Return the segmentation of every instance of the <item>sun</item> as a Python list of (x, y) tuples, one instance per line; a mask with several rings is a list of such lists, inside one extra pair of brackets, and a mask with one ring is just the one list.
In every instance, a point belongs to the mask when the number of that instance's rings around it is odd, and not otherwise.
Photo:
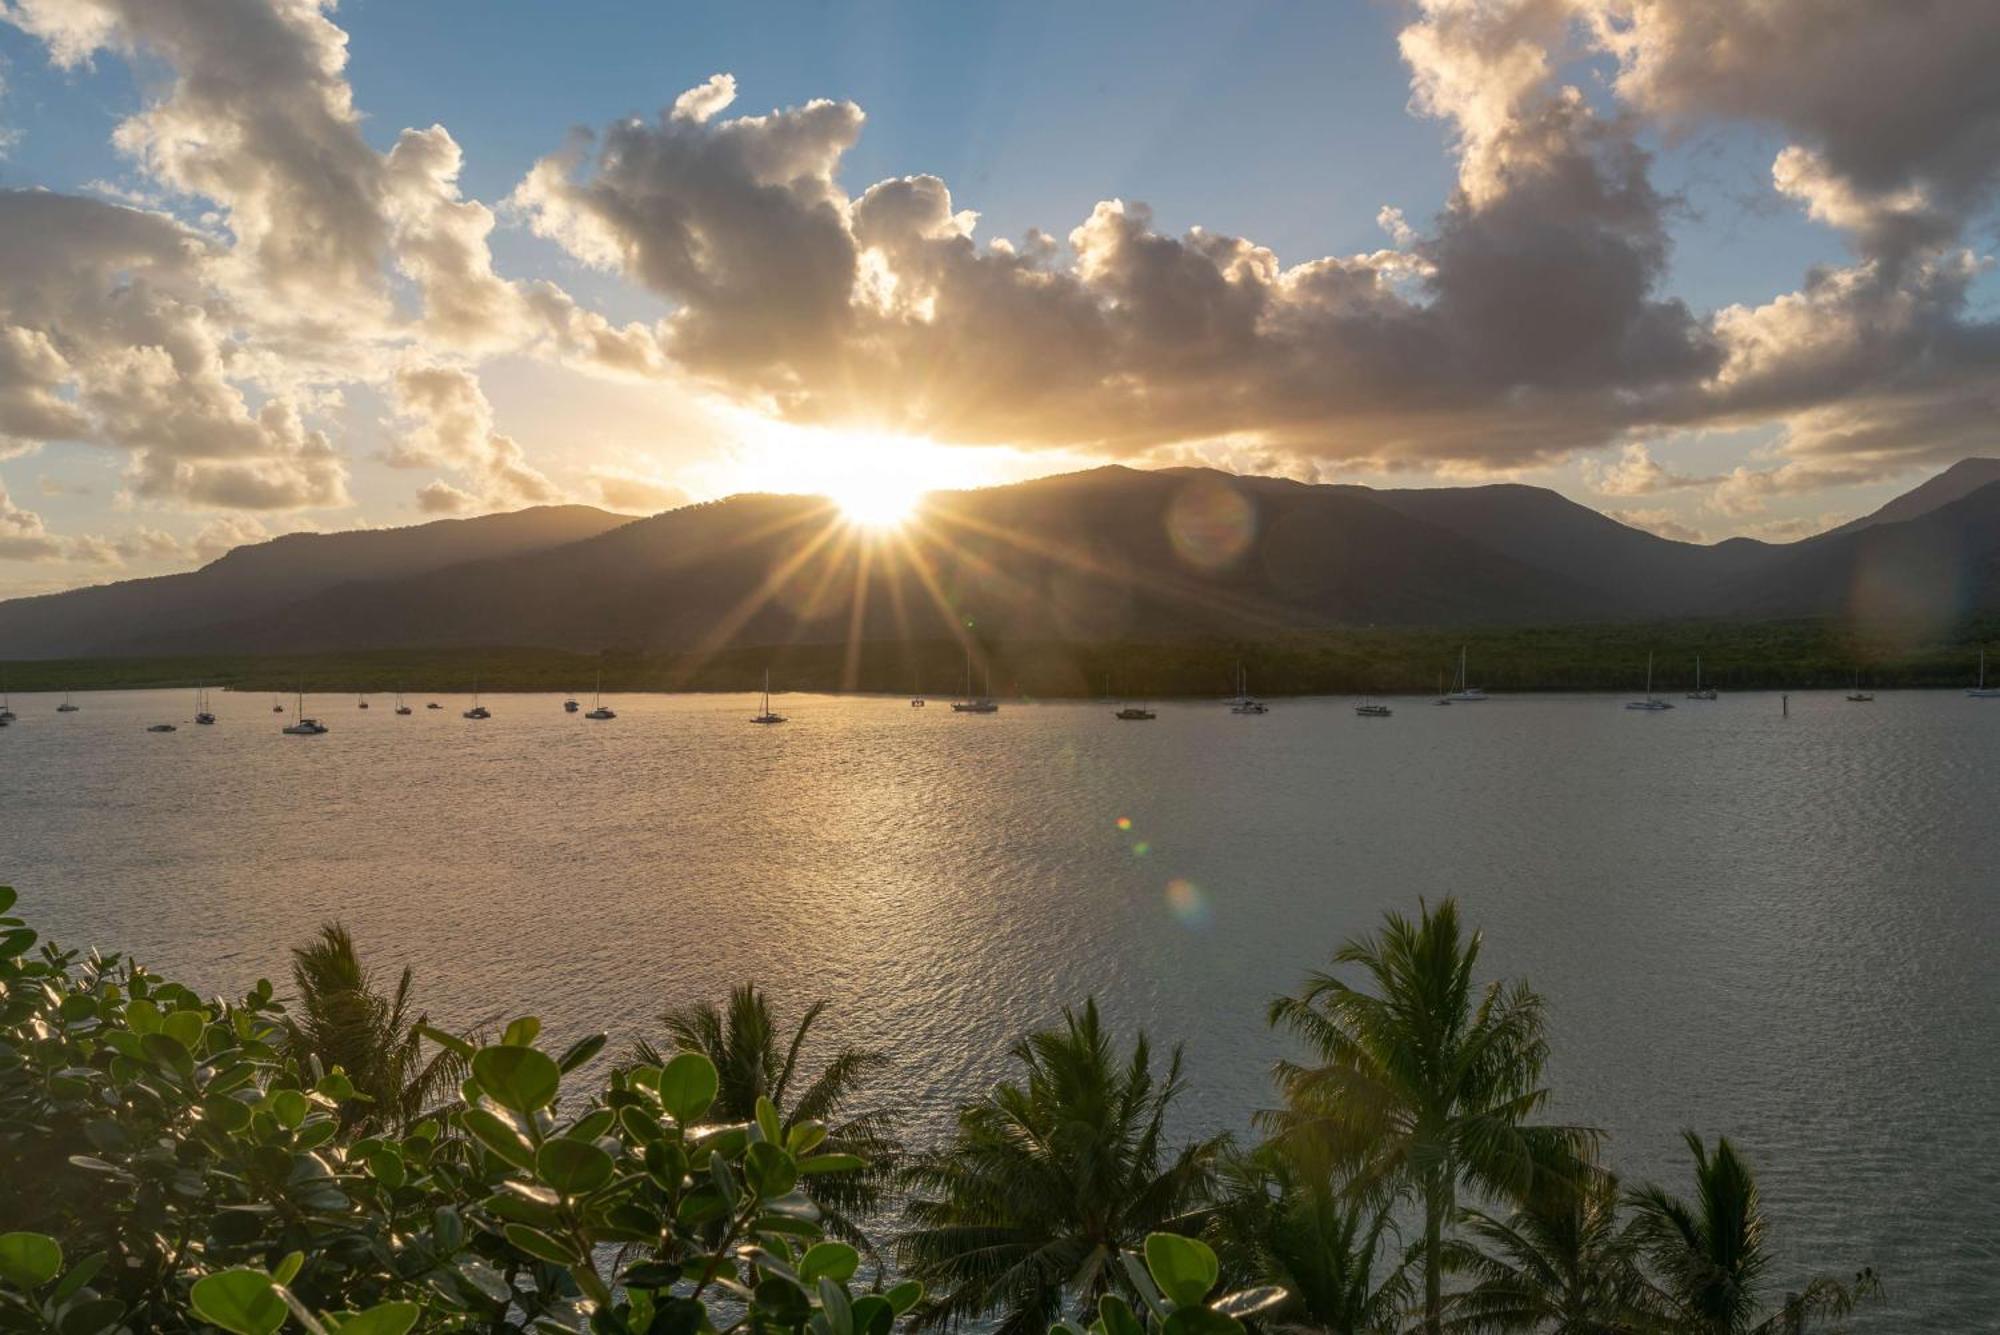
[(836, 505), (845, 521), (855, 527), (879, 530), (895, 529), (907, 522), (917, 510), (925, 493), (922, 486), (912, 481), (879, 476), (862, 477), (827, 488), (824, 494)]

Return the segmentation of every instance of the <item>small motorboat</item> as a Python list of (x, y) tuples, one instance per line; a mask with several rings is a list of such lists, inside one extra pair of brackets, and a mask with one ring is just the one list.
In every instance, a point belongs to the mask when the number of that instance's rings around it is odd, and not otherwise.
[(177, 725), (170, 723), (157, 723), (148, 726), (147, 731), (151, 733), (171, 733), (177, 731)]
[(441, 704), (437, 702), (429, 702), (426, 706), (426, 710), (440, 710), (443, 708)]
[(1376, 702), (1369, 702), (1354, 706), (1354, 711), (1358, 716), (1367, 717), (1391, 717), (1393, 712), (1390, 706)]
[(578, 712), (580, 708), (579, 702), (574, 699), (564, 699), (562, 706), (565, 713), (574, 714)]
[(1127, 706), (1115, 711), (1114, 718), (1127, 721), (1137, 721), (1154, 720), (1157, 716), (1154, 711), (1140, 706)]

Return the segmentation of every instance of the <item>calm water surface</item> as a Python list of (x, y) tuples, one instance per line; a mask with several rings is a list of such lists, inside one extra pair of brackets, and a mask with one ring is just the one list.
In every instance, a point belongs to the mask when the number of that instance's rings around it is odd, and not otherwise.
[(1236, 718), (1218, 705), (1163, 705), (1156, 723), (1114, 723), (1107, 704), (1013, 705), (986, 719), (890, 700), (787, 697), (785, 727), (749, 727), (750, 699), (621, 697), (615, 723), (562, 715), (554, 697), (493, 696), (491, 722), (462, 721), (460, 700), (407, 717), (328, 696), (307, 703), (335, 728), (324, 738), (283, 737), (267, 696), (217, 696), (218, 726), (195, 728), (184, 692), (80, 696), (81, 713), (57, 716), (57, 697), (14, 696), (21, 723), (0, 733), (0, 871), (38, 927), (66, 942), (132, 949), (161, 971), (230, 993), (283, 970), (284, 951), (329, 918), (345, 920), (382, 967), (410, 963), (436, 1017), (464, 1027), (535, 1012), (559, 1041), (599, 1026), (624, 1040), (655, 1032), (661, 1009), (755, 978), (791, 1006), (829, 998), (829, 1035), (886, 1049), (900, 1067), (894, 1088), (919, 1136), (935, 1133), (952, 1102), (1002, 1073), (1011, 1040), (1092, 992), (1121, 1025), (1185, 1040), (1193, 1086), (1184, 1129), (1239, 1129), (1269, 1098), (1268, 1068), (1282, 1045), (1262, 1024), (1263, 1006), (1390, 907), (1455, 893), (1487, 934), (1487, 971), (1529, 978), (1550, 1000), (1561, 1115), (1606, 1128), (1623, 1173), (1687, 1189), (1679, 1129), (1731, 1134), (1758, 1164), (1788, 1261), (1840, 1273), (1873, 1262), (1892, 1288), (1874, 1329), (1985, 1328), (2000, 1302), (2000, 980), (1995, 968), (2000, 704), (1941, 694), (1885, 694), (1871, 707), (1819, 696), (1738, 696), (1649, 717), (1602, 698), (1517, 698), (1443, 709), (1401, 700), (1392, 720), (1356, 719), (1346, 701), (1280, 701), (1265, 718)]

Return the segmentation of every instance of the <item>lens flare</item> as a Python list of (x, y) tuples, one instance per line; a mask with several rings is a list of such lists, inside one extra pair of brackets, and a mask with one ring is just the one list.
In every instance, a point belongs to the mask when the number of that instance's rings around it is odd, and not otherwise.
[(1116, 817), (1115, 825), (1120, 831), (1128, 831), (1132, 829), (1132, 821), (1130, 817), (1124, 816)]
[(1205, 927), (1212, 917), (1207, 895), (1191, 881), (1184, 878), (1176, 878), (1168, 882), (1165, 893), (1168, 909), (1173, 916), (1183, 927), (1194, 928)]

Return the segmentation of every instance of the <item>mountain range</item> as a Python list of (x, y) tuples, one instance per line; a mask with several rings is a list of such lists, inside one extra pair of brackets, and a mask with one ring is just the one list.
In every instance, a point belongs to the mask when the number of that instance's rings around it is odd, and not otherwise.
[(933, 494), (913, 522), (888, 534), (852, 529), (822, 497), (751, 494), (635, 519), (576, 505), (393, 529), (290, 536), (239, 548), (196, 571), (0, 602), (0, 657), (26, 659), (504, 646), (693, 653), (762, 644), (947, 639), (969, 622), (982, 639), (1101, 641), (1255, 636), (1346, 627), (1544, 626), (1687, 619), (1851, 618), (1939, 624), (2000, 609), (2000, 459), (1967, 459), (1865, 518), (1797, 543), (1681, 543), (1632, 528), (1547, 490), (1521, 485), (1380, 490), (1182, 469), (1141, 471), (1114, 466), (1003, 487)]

